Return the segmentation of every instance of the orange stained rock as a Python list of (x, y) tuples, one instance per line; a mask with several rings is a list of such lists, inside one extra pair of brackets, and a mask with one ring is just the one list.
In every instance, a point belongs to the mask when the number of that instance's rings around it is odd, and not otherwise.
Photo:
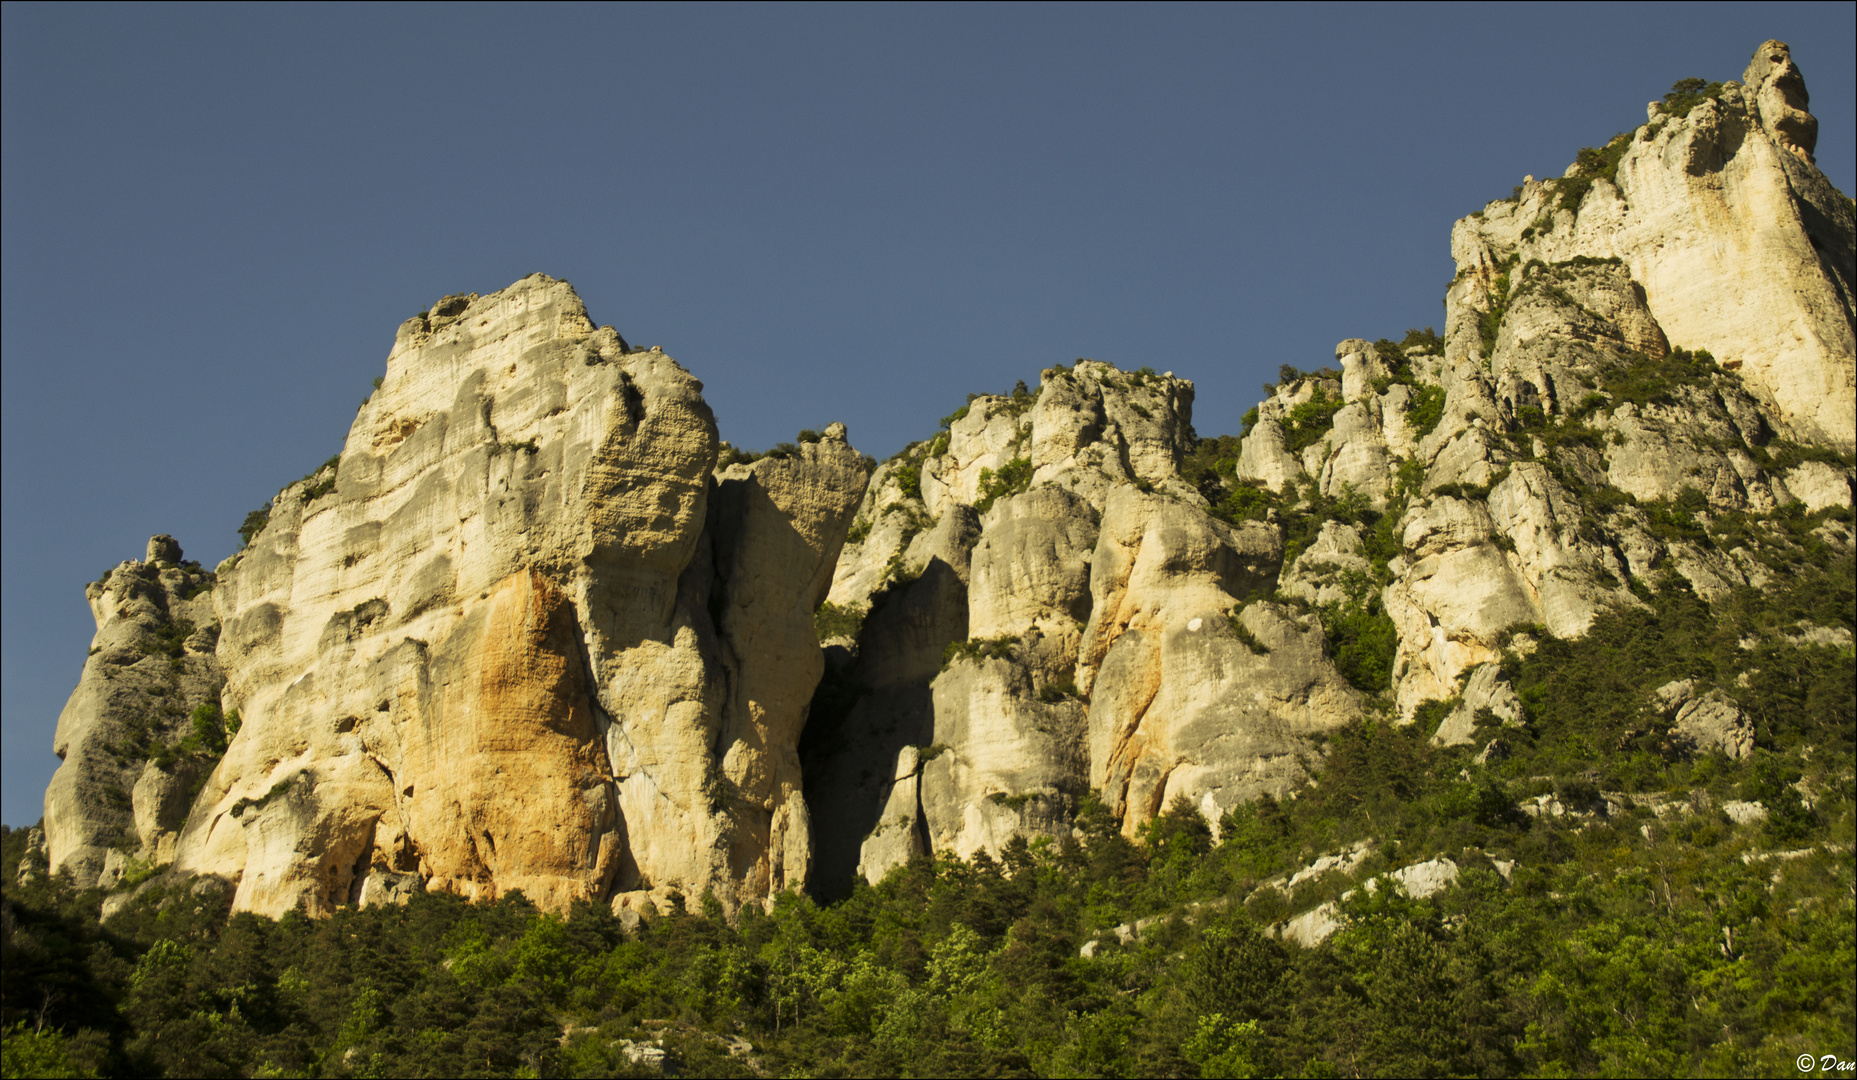
[(444, 647), (440, 665), (447, 679), (432, 723), (407, 724), (407, 774), (399, 783), (427, 796), (408, 798), (407, 815), (434, 887), (490, 898), (518, 889), (546, 909), (562, 909), (575, 900), (600, 898), (617, 864), (620, 834), (610, 787), (612, 779), (586, 686), (576, 620), (567, 596), (532, 569), (506, 576), (475, 608)]

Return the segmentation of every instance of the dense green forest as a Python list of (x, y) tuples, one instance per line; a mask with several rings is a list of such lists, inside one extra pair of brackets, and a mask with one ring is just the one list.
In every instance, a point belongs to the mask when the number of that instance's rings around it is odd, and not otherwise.
[[(1369, 719), (1328, 737), (1320, 780), (1290, 799), (1249, 804), (1214, 824), (1179, 806), (1127, 839), (1100, 808), (1086, 808), (1079, 839), (1014, 843), (1001, 858), (919, 860), (829, 906), (792, 893), (730, 924), (712, 897), (688, 897), (633, 929), (597, 906), (551, 917), (516, 895), (478, 906), (438, 893), (318, 920), (232, 915), (222, 890), (156, 879), (104, 924), (99, 893), (73, 891), (36, 867), (21, 829), (3, 835), (5, 1076), (157, 1075), (180, 1076), (1068, 1075), (1072, 1076), (1795, 1075), (1798, 1054), (1857, 1056), (1857, 879), (1853, 866), (1857, 664), (1850, 645), (1811, 644), (1798, 626), (1854, 627), (1853, 562), (1819, 541), (1823, 518), (1791, 508), (1761, 523), (1763, 551), (1786, 567), (1785, 586), (1705, 603), (1673, 577), (1642, 609), (1605, 614), (1586, 637), (1509, 653), (1504, 667), (1524, 705), (1522, 725), (1480, 731), (1476, 746), (1434, 748), (1428, 727)], [(1649, 703), (1649, 690), (1679, 677), (1729, 691), (1756, 725), (1756, 749), (1747, 760), (1687, 753)], [(1419, 901), (1379, 874), (1442, 855), (1461, 867), (1454, 885)], [(1279, 940), (1285, 918), (1335, 900), (1340, 929), (1313, 948)], [(1372, 843), (1360, 864), (1279, 888), (1286, 875), (1363, 840)], [(1729, 818), (1728, 803), (1760, 802), (1766, 817)], [(1113, 928), (1152, 918), (1124, 942)], [(1498, 735), (1508, 756), (1479, 754)]]

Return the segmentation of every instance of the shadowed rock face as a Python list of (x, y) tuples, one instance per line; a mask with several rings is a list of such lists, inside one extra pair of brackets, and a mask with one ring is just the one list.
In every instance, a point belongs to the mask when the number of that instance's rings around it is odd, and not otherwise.
[(63, 761), (45, 792), (45, 834), (51, 871), (68, 872), (79, 888), (114, 886), (132, 859), (148, 865), (170, 862), (192, 790), (211, 763), (207, 747), (196, 750), (184, 743), (192, 733), (191, 715), (200, 705), (217, 705), (223, 680), (213, 650), (220, 627), (213, 606), (213, 574), (183, 560), (182, 549), (170, 536), (151, 537), (145, 559), (122, 562), (85, 590), (97, 628), (80, 680), (59, 717), (53, 748)]

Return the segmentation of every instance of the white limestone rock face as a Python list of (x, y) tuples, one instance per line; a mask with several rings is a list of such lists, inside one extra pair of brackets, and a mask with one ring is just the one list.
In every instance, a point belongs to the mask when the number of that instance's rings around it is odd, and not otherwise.
[(982, 530), (972, 552), (969, 603), (969, 636), (979, 638), (1022, 633), (1036, 626), (1044, 633), (1068, 638), (1064, 650), (1074, 654), (1082, 625), (1090, 613), (1089, 559), (1097, 544), (1099, 514), (1095, 507), (1064, 488), (1047, 484), (998, 502), (981, 520)]
[(1280, 493), (1303, 475), (1303, 463), (1285, 449), (1285, 433), (1280, 418), (1273, 416), (1262, 416), (1249, 434), (1244, 438), (1236, 472), (1240, 480), (1253, 481)]
[(805, 881), (811, 842), (794, 749), (821, 662), (811, 623), (869, 472), (840, 436), (802, 445), (797, 455), (711, 473), (719, 444), (699, 383), (661, 351), (630, 350), (612, 328), (595, 328), (568, 284), (536, 274), (492, 296), (450, 297), (400, 328), (382, 387), (357, 416), (326, 495), (313, 477), (275, 499), (269, 524), (221, 581), (219, 659), (246, 723), (195, 804), (178, 848), (177, 870), (236, 880), (235, 908), (276, 915), (303, 902), (313, 914), (360, 900), (378, 874), (417, 874), (425, 887), (487, 898), (518, 889), (551, 910), (620, 893), (714, 890), (729, 908)]
[[(1466, 679), (1463, 692), (1456, 708), (1443, 719), (1433, 737), (1434, 744), (1448, 746), (1469, 744), (1478, 721), (1478, 714), (1485, 709), (1505, 726), (1519, 725), (1522, 717), (1521, 703), (1508, 683), (1500, 677), (1500, 664), (1488, 663), (1475, 667)], [(1486, 747), (1485, 761), (1491, 755)]]
[(1358, 401), (1373, 394), (1372, 383), (1379, 378), (1390, 376), (1390, 370), (1380, 357), (1377, 349), (1370, 343), (1362, 339), (1347, 339), (1336, 347), (1336, 357), (1342, 368), (1342, 398), (1348, 402)]
[(1809, 512), (1839, 507), (1849, 507), (1853, 505), (1851, 472), (1824, 462), (1811, 460), (1786, 472), (1783, 483), (1786, 494), (1805, 505)]
[(1180, 796), (1207, 808), (1210, 816), (1261, 793), (1281, 794), (1303, 782), (1307, 736), (1342, 724), (1358, 713), (1358, 697), (1326, 660), (1320, 625), (1311, 617), (1291, 620), (1269, 604), (1246, 604), (1237, 616), (1261, 654), (1231, 626), (1233, 608), (1270, 593), (1282, 563), (1281, 539), (1275, 530), (1255, 521), (1238, 528), (1166, 500), (1124, 488), (1110, 499), (1091, 571), (1093, 606), (1080, 655), (1078, 687), (1089, 696), (1089, 780), (1130, 834)]
[[(933, 682), (935, 756), (924, 764), (921, 776), (921, 812), (931, 850), (968, 857), (983, 849), (996, 856), (1014, 836), (1068, 836), (1079, 797), (1088, 789), (1084, 753), (1085, 706), (1069, 694), (1041, 695), (1036, 663), (1011, 655), (996, 658), (970, 658), (957, 661)], [(1036, 649), (1036, 639), (1022, 647)]]
[(1619, 261), (1587, 261), (1545, 265), (1531, 262), (1511, 270), (1509, 293), (1485, 379), (1501, 420), (1515, 422), (1526, 408), (1539, 409), (1550, 415), (1575, 413), (1591, 390), (1594, 377), (1617, 365), (1620, 351), (1634, 351), (1653, 358), (1665, 357), (1670, 351), (1662, 329), (1645, 302), (1642, 291)]
[[(1694, 217), (1668, 240), (1691, 255), (1741, 229), (1737, 244), (1762, 248), (1775, 281), (1836, 271), (1838, 243), (1823, 264), (1783, 264), (1805, 233), (1761, 232), (1779, 204), (1720, 219), (1698, 209), (1715, 183), (1769, 184), (1776, 175), (1753, 157), (1704, 181), (1652, 153), (1701, 120), (1667, 118), (1626, 147), (1618, 184), (1597, 180), (1578, 210), (1560, 208), (1562, 181), (1527, 182), (1518, 197), (1459, 223), (1452, 245), (1461, 270), (1448, 295), (1444, 352), (1394, 355), (1353, 337), (1335, 348), (1340, 371), (1286, 380), (1257, 409), (1223, 480), (1180, 482), (1185, 411), (1167, 376), (1135, 378), (1094, 363), (1047, 371), (1038, 394), (976, 399), (950, 429), (893, 466), (899, 476), (919, 468), (921, 493), (866, 502), (872, 548), (839, 569), (833, 595), (854, 600), (893, 567), (916, 565), (915, 540), (947, 507), (998, 504), (1001, 475), (1021, 458), (1033, 468), (1026, 498), (1050, 486), (1069, 493), (1101, 515), (1087, 579), (1060, 571), (1078, 544), (1060, 525), (1073, 511), (1055, 503), (1038, 511), (1039, 555), (994, 578), (991, 556), (1022, 519), (996, 508), (982, 515), (967, 596), (969, 645), (1015, 635), (1020, 644), (952, 663), (913, 722), (916, 740), (1022, 740), (1001, 758), (1035, 758), (1024, 740), (1052, 725), (1026, 694), (1061, 674), (1053, 649), (1073, 632), (1060, 611), (1084, 618), (1072, 683), (1089, 711), (1088, 781), (1131, 829), (1182, 793), (1209, 812), (1265, 790), (1282, 793), (1301, 781), (1298, 738), (1355, 715), (1360, 699), (1325, 655), (1317, 618), (1292, 618), (1283, 608), (1240, 601), (1277, 592), (1306, 604), (1382, 606), (1397, 634), (1392, 698), (1406, 720), (1427, 700), (1459, 700), (1437, 737), (1453, 743), (1469, 737), (1480, 709), (1512, 723), (1520, 708), (1497, 674), (1503, 644), (1517, 631), (1580, 637), (1605, 610), (1642, 604), (1632, 591), (1674, 570), (1707, 599), (1769, 579), (1759, 559), (1671, 527), (1674, 514), (1769, 513), (1795, 497), (1787, 485), (1796, 472), (1813, 505), (1844, 505), (1849, 477), (1822, 461), (1776, 476), (1775, 436), (1814, 439), (1821, 423), (1789, 405), (1784, 383), (1737, 345), (1761, 336), (1780, 298), (1766, 297), (1707, 322), (1645, 278), (1644, 267), (1672, 263), (1652, 222)], [(1325, 500), (1339, 517), (1305, 540), (1275, 581), (1232, 587), (1202, 561), (1226, 543), (1206, 508), (1235, 483), (1268, 488), (1281, 498)], [(1012, 820), (995, 812), (1024, 762), (996, 775), (951, 743), (943, 762), (915, 769), (914, 845), (992, 848)], [(1789, 351), (1787, 369), (1841, 371), (1851, 352), (1823, 318), (1830, 344)], [(1436, 398), (1443, 391), (1441, 415), (1420, 432), (1413, 409)], [(1215, 709), (1186, 692), (1190, 683), (1227, 688)], [(1301, 430), (1317, 401), (1334, 403), (1320, 431)], [(1714, 349), (1721, 367), (1674, 350), (1672, 343)], [(1712, 290), (1731, 294), (1739, 269), (1720, 266)], [(1267, 703), (1242, 718), (1224, 704), (1247, 696)], [(1392, 552), (1376, 514), (1398, 512)], [(1194, 644), (1227, 626), (1231, 646)], [(1618, 195), (1638, 183), (1646, 207)], [(871, 775), (895, 772), (895, 748)], [(1037, 595), (1065, 581), (1061, 603)], [(1254, 528), (1282, 539), (1271, 515)], [(1078, 602), (1074, 580), (1088, 580), (1089, 602)], [(1174, 433), (1140, 424), (1172, 417)], [(1268, 630), (1282, 640), (1260, 655)]]
[[(1570, 179), (1524, 183), (1518, 195), (1459, 222), (1452, 238), (1460, 273), (1447, 294), (1446, 358), (1435, 373), (1448, 395), (1440, 424), (1413, 451), (1426, 470), (1422, 490), (1441, 497), (1408, 508), (1398, 570), (1383, 599), (1399, 630), (1396, 700), (1406, 718), (1424, 701), (1456, 698), (1470, 670), (1494, 662), (1503, 631), (1536, 623), (1561, 636), (1579, 636), (1605, 609), (1639, 604), (1627, 585), (1675, 571), (1708, 600), (1767, 578), (1758, 560), (1658, 526), (1673, 506), (1765, 514), (1795, 496), (1761, 465), (1776, 434), (1822, 442), (1829, 420), (1801, 404), (1800, 372), (1831, 386), (1850, 371), (1849, 312), (1809, 299), (1824, 281), (1846, 281), (1849, 243), (1811, 209), (1818, 195), (1777, 193), (1798, 170), (1796, 153), (1781, 162), (1757, 132), (1742, 141), (1740, 159), (1671, 156), (1670, 140), (1743, 101), (1732, 89), (1685, 120), (1660, 116), (1623, 144), (1618, 183), (1597, 179), (1576, 212), (1560, 205)], [(1840, 503), (1840, 471), (1828, 464), (1807, 483), (1827, 505)], [(1798, 317), (1817, 328), (1774, 353), (1772, 326)], [(1672, 342), (1714, 350), (1722, 368), (1672, 351)], [(1678, 297), (1681, 274), (1711, 278), (1707, 288)], [(1705, 293), (1721, 300), (1705, 319), (1692, 301)], [(1732, 215), (1714, 213), (1724, 193), (1744, 203)], [(1758, 287), (1741, 289), (1748, 266), (1761, 266)]]
[(1359, 499), (1377, 512), (1387, 507), (1395, 464), (1385, 438), (1385, 427), (1380, 400), (1370, 395), (1345, 406), (1335, 413), (1329, 438), (1324, 441), (1327, 452), (1317, 472), (1321, 494), (1338, 500)]
[(145, 559), (124, 561), (85, 589), (97, 629), (80, 679), (58, 719), (52, 750), (63, 760), (45, 791), (44, 838), (51, 873), (68, 872), (77, 888), (113, 887), (131, 858), (151, 867), (172, 862), (192, 783), (213, 766), (212, 747), (186, 742), (193, 733), (191, 714), (202, 705), (218, 710), (223, 682), (214, 650), (220, 627), (213, 605), (214, 574), (182, 559), (181, 547), (170, 536), (151, 537)]
[(1583, 508), (1540, 462), (1517, 462), (1507, 477), (1491, 490), (1487, 502), (1493, 527), (1509, 546), (1507, 562), (1514, 568), (1550, 634), (1571, 638), (1583, 635), (1597, 615), (1608, 607), (1633, 606), (1639, 603), (1608, 568), (1616, 562), (1598, 538), (1588, 536), (1582, 525)]
[(946, 664), (932, 682), (933, 746), (947, 748), (924, 766), (921, 782), (922, 812), (932, 850), (969, 855), (983, 848), (996, 856), (1013, 836), (1066, 836), (1078, 799), (1087, 788), (1083, 734), (1086, 708), (1074, 688), (1076, 656), (1090, 608), (1089, 561), (1098, 539), (1098, 511), (1070, 489), (1047, 483), (996, 503), (981, 520), (982, 530), (972, 552), (968, 594), (968, 642), (992, 642)]
[[(420, 887), (488, 897), (519, 888), (553, 909), (587, 897), (636, 913), (649, 898), (712, 888), (730, 909), (800, 884), (829, 896), (922, 854), (1000, 852), (1013, 836), (1065, 836), (1081, 794), (1094, 788), (1130, 833), (1180, 797), (1210, 817), (1259, 794), (1289, 795), (1320, 765), (1314, 736), (1388, 703), (1347, 684), (1329, 655), (1321, 620), (1333, 604), (1383, 611), (1397, 636), (1389, 695), (1401, 720), (1428, 700), (1458, 700), (1434, 738), (1467, 741), (1482, 709), (1509, 724), (1521, 711), (1498, 666), (1515, 634), (1576, 636), (1674, 574), (1709, 601), (1776, 576), (1751, 534), (1762, 516), (1802, 502), (1827, 545), (1848, 548), (1850, 526), (1825, 512), (1852, 505), (1852, 214), (1811, 163), (1816, 126), (1784, 45), (1765, 42), (1742, 83), (1680, 118), (1659, 113), (1615, 147), (1616, 176), (1538, 180), (1456, 225), (1442, 351), (1340, 342), (1332, 369), (1276, 385), (1241, 440), (1196, 442), (1191, 381), (1087, 360), (1044, 370), (1036, 387), (973, 397), (945, 428), (872, 472), (835, 427), (786, 456), (724, 464), (700, 386), (672, 360), (593, 325), (567, 285), (537, 276), (490, 297), (450, 297), (400, 328), (384, 385), (358, 416), (338, 464), (279, 494), (268, 525), (207, 600), (160, 569), (161, 603), (98, 608), (98, 649), (60, 729), (67, 761), (47, 805), (53, 857), (102, 881), (135, 857), (236, 881), (241, 910), (393, 901)], [(118, 645), (168, 626), (176, 604), (207, 605), (225, 627), (217, 645), (183, 648), (184, 705), (221, 696), (246, 724), (179, 825), (195, 777), (110, 756), (122, 729), (166, 698), (109, 696), (165, 675)], [(1742, 745), (1725, 699), (1665, 711), (1679, 736), (1735, 754)]]
[(871, 596), (883, 589), (889, 576), (901, 569), (900, 560), (893, 571), (892, 559), (900, 559), (911, 541), (933, 522), (919, 494), (919, 468), (898, 458), (878, 466), (856, 513), (854, 523), (834, 570), (828, 601), (852, 611), (868, 606)]
[(1033, 403), (1029, 395), (1020, 398), (981, 396), (969, 403), (964, 414), (951, 423), (946, 451), (927, 460), (922, 467), (924, 500), (931, 515), (939, 515), (946, 506), (956, 502), (970, 504), (979, 500), (983, 473), (995, 475), (1024, 454), (1031, 439), (1031, 424), (1022, 420), (1025, 409)]
[(1428, 455), (1421, 451), (1421, 460), (1428, 460), (1430, 464), (1423, 483), (1423, 490), (1428, 493), (1449, 488), (1477, 488), (1486, 489), (1499, 480), (1503, 467), (1513, 460), (1513, 455), (1499, 445), (1495, 436), (1480, 426), (1463, 428), (1448, 440), (1436, 443), (1434, 451)]
[(1314, 607), (1346, 602), (1353, 598), (1348, 585), (1350, 578), (1363, 582), (1368, 580), (1372, 567), (1362, 552), (1362, 539), (1358, 526), (1336, 521), (1324, 522), (1316, 537), (1281, 574), (1278, 592), (1302, 600)]
[[(870, 527), (839, 563), (831, 593), (834, 605), (868, 612), (840, 683), (855, 700), (818, 740), (835, 748), (807, 759), (809, 800), (862, 827), (855, 870), (872, 881), (915, 853), (1000, 851), (1013, 836), (1067, 836), (1078, 799), (1090, 787), (1116, 787), (1115, 811), (1131, 833), (1173, 797), (1185, 796), (1209, 814), (1265, 791), (1281, 795), (1303, 781), (1316, 754), (1309, 736), (1354, 716), (1359, 700), (1327, 659), (1318, 621), (1259, 604), (1242, 618), (1256, 623), (1256, 653), (1231, 628), (1231, 610), (1275, 586), (1282, 538), (1263, 521), (1234, 527), (1206, 514), (1204, 497), (1181, 479), (1180, 465), (1192, 448), (1190, 382), (1085, 360), (1044, 372), (1038, 393), (974, 398), (946, 432), (882, 467), (858, 514)], [(1377, 401), (1362, 411), (1360, 426), (1383, 448)], [(1316, 387), (1285, 386), (1278, 412), (1310, 399)], [(848, 878), (854, 855), (845, 848), (823, 859)], [(1004, 488), (997, 479), (1017, 457), (1032, 467)], [(1374, 492), (1386, 490), (1384, 467), (1371, 479)]]
[[(1304, 781), (1308, 735), (1345, 722), (1363, 707), (1326, 654), (1319, 618), (1267, 600), (1383, 608), (1397, 636), (1391, 697), (1402, 719), (1430, 699), (1459, 702), (1434, 737), (1451, 744), (1470, 738), (1480, 713), (1519, 723), (1520, 702), (1499, 676), (1503, 646), (1519, 633), (1580, 637), (1605, 611), (1642, 604), (1634, 592), (1675, 572), (1707, 599), (1772, 577), (1749, 549), (1712, 541), (1705, 527), (1730, 511), (1762, 516), (1796, 499), (1816, 508), (1850, 505), (1849, 468), (1791, 456), (1775, 439), (1850, 446), (1851, 213), (1813, 168), (1803, 88), (1782, 47), (1769, 42), (1741, 87), (1681, 118), (1659, 115), (1619, 146), (1616, 180), (1579, 175), (1535, 182), (1457, 225), (1442, 354), (1414, 347), (1402, 357), (1352, 337), (1335, 348), (1340, 371), (1285, 380), (1260, 404), (1222, 472), (1179, 472), (1193, 446), (1183, 382), (1086, 363), (1046, 371), (1037, 392), (975, 398), (945, 433), (903, 454), (860, 511), (863, 547), (836, 572), (833, 602), (873, 606), (853, 670), (892, 687), (907, 668), (910, 704), (863, 685), (842, 736), (883, 748), (869, 764), (860, 821), (885, 824), (861, 846), (861, 869), (871, 879), (913, 853), (996, 850), (1006, 834), (1056, 830), (1070, 762), (1068, 693), (1086, 710), (1083, 785), (1095, 789), (1131, 831), (1181, 794), (1209, 814), (1265, 791), (1283, 794)], [(1282, 563), (1276, 516), (1235, 529), (1205, 511), (1240, 483), (1334, 510)], [(928, 589), (927, 537), (957, 508), (972, 510), (977, 528), (960, 569)], [(919, 611), (911, 648), (897, 649), (898, 597)], [(1077, 642), (1068, 684), (1060, 655)], [(1094, 527), (1087, 574), (1076, 567)], [(1308, 429), (1318, 399), (1328, 423)], [(1677, 349), (1710, 349), (1719, 365)], [(937, 642), (950, 658), (933, 676)]]
[[(829, 597), (838, 609), (864, 618), (842, 669), (828, 679), (808, 741), (808, 799), (853, 829), (822, 841), (823, 892), (843, 891), (854, 872), (873, 880), (916, 851), (1000, 849), (1013, 835), (1066, 833), (1076, 798), (1086, 786), (1082, 729), (1086, 706), (1075, 690), (1079, 649), (1091, 610), (1090, 575), (1102, 509), (1122, 489), (1146, 488), (1192, 505), (1204, 500), (1180, 479), (1179, 463), (1192, 446), (1190, 381), (1086, 360), (1045, 370), (1038, 390), (975, 396), (942, 433), (880, 467), (857, 513), (856, 537), (836, 567)], [(944, 664), (948, 648), (972, 640), (999, 645)], [(1059, 764), (1031, 767), (1042, 755)]]
[(1715, 509), (1767, 512), (1784, 502), (1786, 491), (1742, 449), (1767, 441), (1763, 424), (1742, 425), (1726, 403), (1745, 404), (1732, 385), (1708, 388), (1686, 388), (1670, 403), (1622, 404), (1595, 425), (1608, 430), (1605, 482), (1636, 499), (1647, 502), (1675, 498), (1687, 488), (1702, 492)]
[(1494, 523), (1486, 503), (1442, 495), (1409, 508), (1404, 520), (1402, 543), (1410, 564), (1384, 591), (1384, 606), (1400, 636), (1395, 661), (1395, 696), (1402, 715), (1409, 719), (1420, 703), (1456, 697), (1459, 676), (1476, 665), (1499, 662), (1501, 634), (1512, 627), (1542, 622), (1543, 615), (1538, 600), (1498, 542)]
[(1749, 390), (1773, 413), (1778, 430), (1790, 437), (1850, 450), (1857, 435), (1857, 342), (1852, 303), (1857, 230), (1849, 205), (1811, 161), (1817, 126), (1805, 109), (1804, 83), (1784, 44), (1769, 41), (1758, 49), (1742, 84), (1726, 83), (1722, 93), (1679, 118), (1653, 110), (1649, 122), (1630, 135), (1613, 180), (1596, 179), (1576, 210), (1560, 208), (1568, 179), (1526, 183), (1519, 200), (1496, 203), (1457, 224), (1451, 241), (1460, 274), (1447, 299), (1448, 344), (1454, 357), (1482, 354), (1475, 324), (1490, 307), (1505, 259), (1554, 265), (1578, 259), (1619, 260), (1644, 293), (1644, 302), (1670, 343), (1710, 350), (1718, 359), (1735, 363)]

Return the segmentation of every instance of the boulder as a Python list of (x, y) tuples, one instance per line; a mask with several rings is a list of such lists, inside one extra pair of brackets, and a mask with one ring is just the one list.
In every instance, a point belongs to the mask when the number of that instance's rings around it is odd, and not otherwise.
[(1695, 752), (1719, 752), (1733, 759), (1745, 759), (1751, 755), (1754, 743), (1754, 728), (1734, 701), (1716, 689), (1697, 695), (1690, 679), (1667, 684), (1654, 692), (1654, 699), (1672, 720), (1672, 737)]

